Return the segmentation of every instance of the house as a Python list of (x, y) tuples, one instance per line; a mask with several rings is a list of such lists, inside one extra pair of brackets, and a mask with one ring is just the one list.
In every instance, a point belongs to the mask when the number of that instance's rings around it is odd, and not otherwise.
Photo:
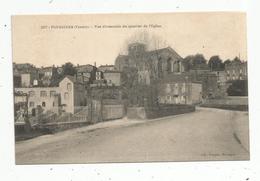
[(31, 64), (27, 63), (23, 64), (19, 64), (13, 63), (13, 67), (14, 81), (14, 87), (30, 87), (37, 86), (38, 84), (39, 77), (39, 73), (38, 69)]
[(76, 76), (66, 76), (59, 84), (59, 91), (61, 99), (61, 103), (65, 112), (73, 113), (73, 114), (79, 111), (83, 107), (87, 105), (86, 94), (85, 86), (83, 82), (78, 80), (77, 80)]
[(88, 64), (86, 65), (78, 65), (75, 67), (77, 72), (77, 76), (79, 80), (80, 78), (82, 82), (86, 84), (91, 84), (96, 79), (96, 75), (97, 69), (95, 66)]
[(220, 89), (222, 89), (219, 85), (218, 80), (219, 78), (219, 81), (223, 80), (223, 77), (219, 77), (220, 75), (220, 73), (218, 74), (209, 70), (208, 67), (202, 66), (203, 67), (198, 67), (189, 71), (193, 81), (200, 82), (202, 83), (202, 95), (203, 99), (211, 98), (222, 97), (224, 93), (224, 91)]
[(119, 71), (113, 71), (107, 70), (103, 72), (104, 80), (105, 78), (106, 82), (108, 85), (121, 86), (121, 72)]
[(190, 74), (183, 74), (177, 75), (171, 74), (166, 78), (162, 79), (158, 84), (158, 102), (161, 104), (197, 104), (201, 102), (202, 100), (202, 83), (200, 82), (193, 82)]
[(55, 66), (51, 66), (49, 67), (41, 67), (39, 70), (39, 77), (41, 81), (43, 87), (44, 86), (51, 86), (52, 81), (57, 74), (58, 74), (57, 69)]
[(115, 66), (113, 65), (100, 65), (98, 68), (99, 70), (103, 72), (108, 71), (114, 71), (115, 70)]
[(227, 81), (240, 80), (247, 80), (247, 62), (233, 62), (229, 64), (228, 64), (225, 66), (226, 78)]
[(227, 90), (230, 85), (230, 84), (227, 80), (226, 71), (215, 71), (211, 72), (214, 73), (217, 77), (217, 85), (218, 89), (217, 93), (217, 97), (223, 97), (227, 96)]
[(50, 110), (56, 113), (58, 113), (58, 109), (60, 104), (59, 99), (59, 87), (30, 87), (25, 88), (15, 88), (15, 92), (20, 92), (28, 95), (28, 115), (32, 116), (36, 116), (36, 111), (37, 107), (41, 107), (43, 110), (44, 111)]
[(61, 108), (66, 112), (71, 113), (75, 113), (79, 111), (82, 107), (86, 106), (86, 93), (85, 89), (84, 84), (76, 79), (76, 77), (70, 76), (66, 76), (60, 81), (58, 86), (52, 87), (31, 87), (19, 88), (15, 88), (15, 93), (18, 92), (28, 95), (28, 114), (31, 116), (35, 116), (38, 108), (41, 107), (43, 112), (50, 111), (59, 114)]

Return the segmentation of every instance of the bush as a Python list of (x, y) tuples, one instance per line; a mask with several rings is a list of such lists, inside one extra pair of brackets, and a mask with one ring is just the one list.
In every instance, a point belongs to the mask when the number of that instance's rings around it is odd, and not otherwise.
[(228, 95), (231, 96), (248, 96), (248, 91), (247, 80), (236, 80), (235, 82), (234, 80), (227, 90)]

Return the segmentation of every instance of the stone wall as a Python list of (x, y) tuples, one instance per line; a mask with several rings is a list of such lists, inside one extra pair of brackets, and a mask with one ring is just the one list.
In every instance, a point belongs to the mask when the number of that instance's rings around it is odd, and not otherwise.
[(151, 119), (168, 116), (182, 114), (195, 111), (195, 106), (191, 105), (176, 104), (174, 105), (165, 105), (157, 107), (145, 107), (147, 108), (141, 107), (132, 107), (127, 109), (127, 118), (130, 119)]
[(107, 120), (118, 119), (123, 118), (125, 114), (125, 110), (124, 105), (103, 105), (102, 114), (102, 116), (103, 120)]

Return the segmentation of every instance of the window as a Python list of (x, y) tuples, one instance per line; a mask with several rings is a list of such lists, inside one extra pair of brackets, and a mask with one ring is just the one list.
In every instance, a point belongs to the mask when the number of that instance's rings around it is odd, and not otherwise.
[(186, 89), (186, 84), (184, 82), (182, 85), (182, 93), (185, 93)]
[(55, 107), (55, 102), (53, 102), (53, 107)]
[(181, 98), (181, 102), (184, 103), (185, 103), (186, 99), (185, 100), (185, 96), (182, 95)]
[(36, 94), (35, 93), (34, 91), (29, 91), (29, 96), (32, 97)]
[(56, 91), (50, 91), (50, 97), (54, 97), (56, 93)]
[(171, 102), (171, 96), (169, 95), (167, 95), (167, 101), (168, 103)]
[(34, 102), (29, 102), (29, 107), (34, 107)]
[(178, 89), (178, 85), (179, 84), (175, 83), (174, 88), (174, 95), (178, 95), (179, 91)]
[(70, 91), (72, 90), (72, 86), (71, 83), (67, 83), (67, 90)]
[(47, 92), (45, 91), (41, 91), (40, 93), (40, 97), (46, 97), (47, 96)]
[(176, 96), (175, 99), (175, 103), (178, 104), (180, 103), (179, 98), (179, 96)]
[(44, 102), (42, 102), (42, 107), (45, 107), (46, 105), (46, 103)]
[(69, 97), (69, 96), (68, 92), (65, 92), (64, 94), (64, 98), (66, 101)]

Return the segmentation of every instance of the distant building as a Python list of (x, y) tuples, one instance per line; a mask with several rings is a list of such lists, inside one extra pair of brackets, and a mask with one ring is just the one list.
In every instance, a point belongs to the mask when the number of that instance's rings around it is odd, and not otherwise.
[(51, 86), (52, 80), (56, 78), (54, 77), (58, 74), (57, 72), (57, 68), (55, 66), (51, 66), (49, 67), (42, 67), (39, 69), (40, 79), (43, 86)]
[(230, 85), (231, 84), (227, 82), (226, 72), (224, 71), (214, 71), (211, 73), (214, 73), (217, 77), (217, 82), (218, 90), (217, 95), (218, 97), (222, 97), (227, 96), (227, 90)]
[(96, 79), (96, 75), (97, 69), (95, 66), (87, 64), (88, 65), (80, 65), (76, 66), (77, 76), (78, 79), (81, 79), (82, 82), (86, 84), (87, 83), (91, 84)]
[(95, 74), (96, 76), (95, 75), (95, 80), (100, 81), (104, 79), (103, 72), (99, 70), (95, 72), (97, 73)]
[(39, 77), (39, 73), (38, 69), (31, 64), (27, 63), (23, 64), (18, 64), (14, 63), (13, 66), (14, 83), (14, 87), (30, 87), (37, 86), (38, 84)]
[(237, 62), (233, 62), (229, 64), (228, 64), (225, 66), (226, 78), (227, 81), (240, 80), (247, 80), (247, 62), (243, 62), (241, 63)]
[(106, 81), (106, 82), (108, 85), (121, 86), (121, 72), (119, 71), (110, 71), (108, 70), (103, 72), (104, 78)]
[(113, 65), (102, 65), (98, 67), (99, 70), (103, 72), (108, 71), (114, 71), (115, 70), (115, 66)]
[(171, 74), (166, 78), (161, 80), (158, 85), (158, 100), (160, 104), (197, 104), (201, 102), (202, 100), (202, 83), (200, 82), (194, 82), (189, 74), (185, 74), (177, 75)]
[[(189, 72), (191, 75), (193, 81), (200, 82), (202, 83), (202, 98), (205, 99), (210, 98), (223, 97), (224, 95), (223, 91), (219, 85), (218, 81), (224, 80), (223, 79), (223, 77), (219, 77), (220, 75), (220, 73), (211, 72), (207, 67), (203, 66), (204, 67), (198, 67), (195, 69), (190, 70)], [(223, 76), (222, 74), (221, 76)]]

